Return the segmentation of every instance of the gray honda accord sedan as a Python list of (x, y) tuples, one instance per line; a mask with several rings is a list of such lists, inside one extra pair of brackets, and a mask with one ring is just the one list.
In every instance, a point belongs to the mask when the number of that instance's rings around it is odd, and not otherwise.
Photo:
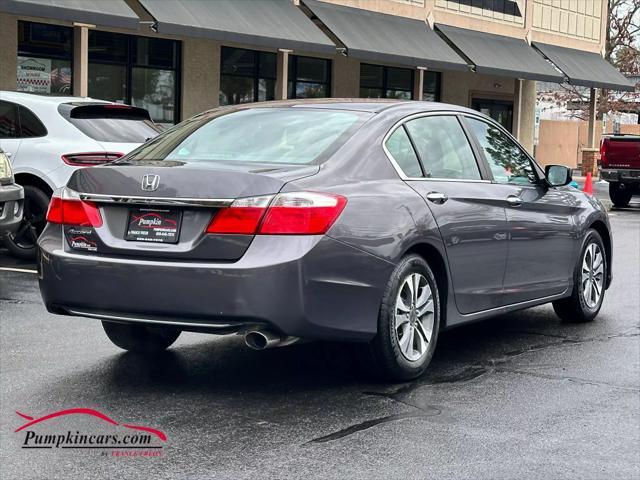
[(586, 322), (595, 319), (611, 280), (612, 242), (607, 214), (597, 199), (570, 186), (570, 169), (556, 164), (542, 170), (506, 130), (487, 117), (469, 109), (441, 103), (351, 100), (325, 100), (264, 103), (215, 109), (186, 120), (112, 164), (77, 170), (66, 186), (54, 194), (47, 214), (48, 224), (40, 238), (39, 274), (42, 297), (49, 312), (100, 319), (111, 342), (126, 350), (152, 352), (169, 347), (183, 331), (244, 335), (246, 344), (258, 350), (305, 340), (336, 340), (354, 343), (373, 371), (391, 380), (407, 380), (424, 373), (432, 357), (440, 331), (494, 315), (551, 302), (562, 321)]

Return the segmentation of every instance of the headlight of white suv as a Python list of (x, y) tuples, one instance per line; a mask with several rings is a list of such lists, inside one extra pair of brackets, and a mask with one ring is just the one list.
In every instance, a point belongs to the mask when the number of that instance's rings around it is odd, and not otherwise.
[(7, 181), (12, 182), (12, 172), (11, 165), (8, 158), (4, 153), (0, 151), (0, 181), (3, 183), (7, 183)]

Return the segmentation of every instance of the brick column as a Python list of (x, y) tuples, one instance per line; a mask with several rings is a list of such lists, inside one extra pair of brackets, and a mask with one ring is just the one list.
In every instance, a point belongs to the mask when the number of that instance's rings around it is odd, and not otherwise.
[(600, 158), (599, 150), (594, 148), (583, 148), (581, 154), (582, 152), (581, 175), (586, 176), (589, 172), (595, 177), (598, 173), (598, 162)]

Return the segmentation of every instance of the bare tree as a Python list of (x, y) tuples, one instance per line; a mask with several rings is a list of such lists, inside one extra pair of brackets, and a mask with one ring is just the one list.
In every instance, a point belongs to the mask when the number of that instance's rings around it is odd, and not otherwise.
[[(640, 0), (608, 0), (608, 12), (604, 58), (624, 74), (640, 75)], [(589, 94), (588, 89), (569, 85), (562, 85), (562, 89), (551, 93), (552, 98), (557, 104), (566, 103), (573, 105), (570, 116), (583, 120), (588, 120), (589, 100)], [(603, 114), (611, 112), (629, 111), (632, 99), (637, 98), (640, 94), (632, 92), (615, 92), (602, 89), (598, 99), (598, 118), (602, 119)]]
[[(604, 58), (624, 74), (636, 75), (640, 73), (640, 52), (638, 39), (640, 35), (640, 0), (608, 0), (608, 14)], [(613, 93), (607, 90), (601, 90), (599, 101), (598, 115), (601, 119), (602, 114), (611, 111), (622, 111), (628, 108), (627, 104), (634, 94), (633, 92), (626, 92), (622, 95)]]

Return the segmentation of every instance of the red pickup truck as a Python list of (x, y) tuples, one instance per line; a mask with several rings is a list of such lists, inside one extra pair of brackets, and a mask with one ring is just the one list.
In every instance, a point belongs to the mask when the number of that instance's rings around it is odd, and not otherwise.
[(600, 148), (600, 156), (601, 178), (609, 182), (609, 195), (615, 207), (622, 207), (627, 206), (633, 195), (640, 195), (640, 135), (617, 134), (603, 137)]

